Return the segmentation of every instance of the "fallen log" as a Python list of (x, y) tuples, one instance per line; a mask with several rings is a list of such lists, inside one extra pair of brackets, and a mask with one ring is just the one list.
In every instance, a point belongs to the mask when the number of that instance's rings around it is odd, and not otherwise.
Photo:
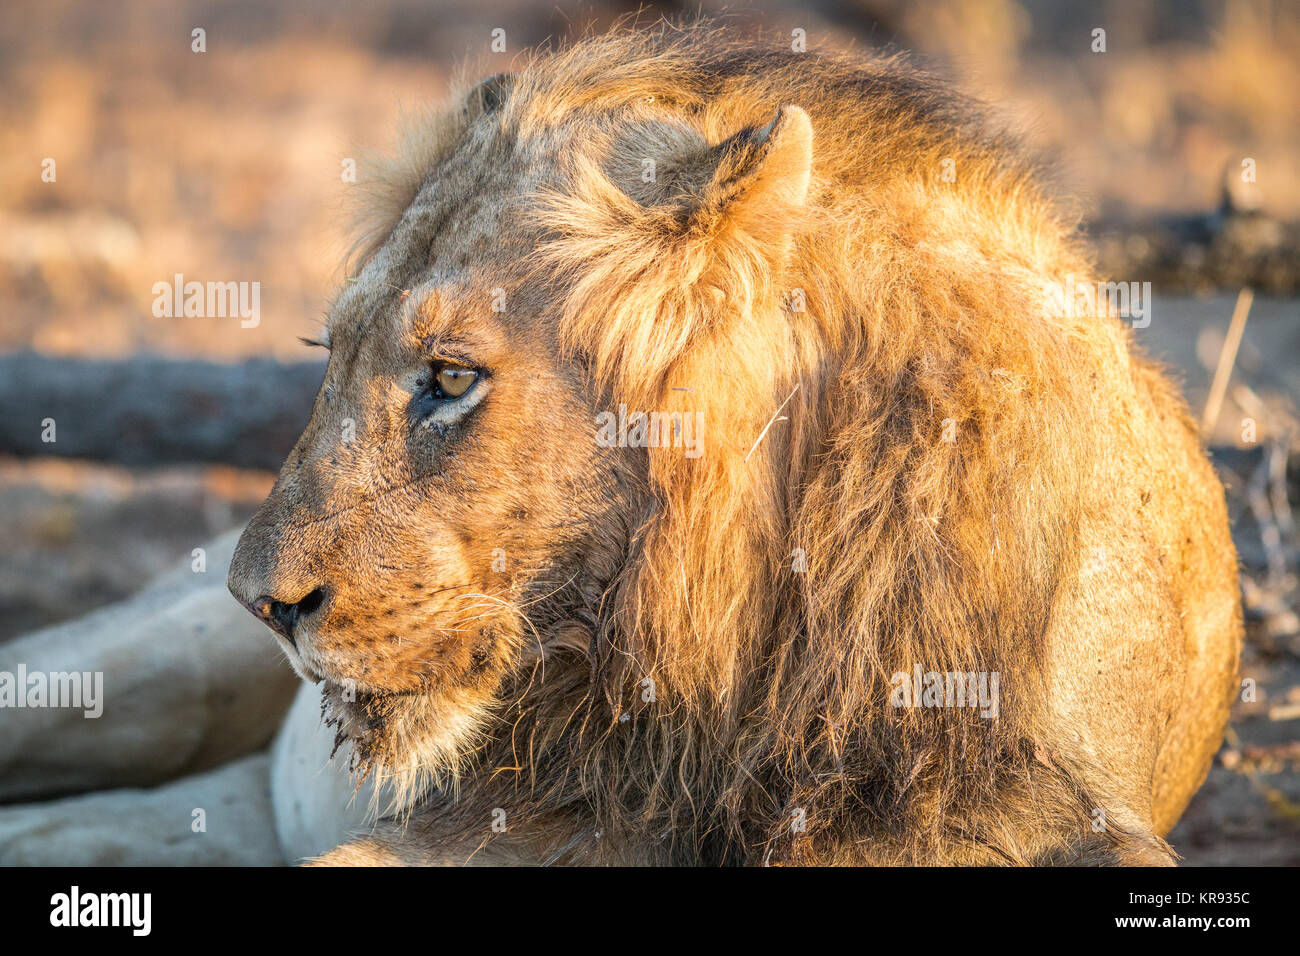
[(83, 360), (49, 357), (27, 351), (0, 356), (0, 453), (21, 456), (52, 455), (108, 461), (128, 465), (207, 462), (277, 471), (310, 416), (313, 400), (324, 374), (324, 362), (283, 363), (261, 358), (235, 364), (140, 355), (120, 360)]

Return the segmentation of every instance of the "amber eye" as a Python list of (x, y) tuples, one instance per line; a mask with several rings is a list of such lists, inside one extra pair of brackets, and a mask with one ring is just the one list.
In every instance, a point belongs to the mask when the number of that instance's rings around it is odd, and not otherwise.
[(463, 395), (477, 379), (478, 371), (466, 367), (454, 365), (445, 365), (438, 369), (436, 374), (437, 388), (443, 397), (450, 398), (457, 398)]

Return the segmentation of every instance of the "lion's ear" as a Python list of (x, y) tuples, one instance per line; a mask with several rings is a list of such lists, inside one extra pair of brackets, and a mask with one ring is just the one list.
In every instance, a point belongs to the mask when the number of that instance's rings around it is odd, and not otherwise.
[(691, 217), (706, 229), (739, 230), (760, 241), (781, 241), (790, 234), (792, 220), (806, 204), (812, 168), (812, 127), (807, 112), (796, 106), (785, 106), (767, 124), (742, 130), (708, 151), (704, 159), (711, 170), (710, 178), (698, 194), (698, 204)]
[[(702, 355), (735, 352), (734, 344), (748, 336), (749, 349), (756, 325), (746, 318), (767, 309), (774, 338), (786, 334), (776, 317), (795, 235), (806, 228), (812, 160), (812, 127), (806, 112), (787, 105), (768, 123), (747, 127), (711, 147), (686, 125), (650, 124), (639, 129), (599, 165), (578, 156), (570, 189), (541, 192), (534, 217), (546, 233), (535, 254), (565, 291), (559, 327), (566, 347), (590, 357), (598, 380), (628, 402), (657, 402), (679, 357), (693, 350)], [(648, 151), (653, 164), (639, 158)]]
[(737, 230), (761, 241), (781, 240), (790, 232), (792, 220), (806, 203), (811, 173), (813, 132), (808, 114), (798, 106), (785, 106), (769, 122), (742, 129), (711, 148), (696, 131), (684, 125), (653, 123), (638, 126), (606, 160), (604, 170), (615, 185), (649, 212), (671, 212), (669, 232), (679, 231), (683, 238), (715, 238)]
[(514, 84), (514, 74), (502, 72), (487, 77), (474, 86), (467, 95), (464, 102), (464, 109), (467, 120), (472, 121), (482, 115), (492, 113), (499, 109)]

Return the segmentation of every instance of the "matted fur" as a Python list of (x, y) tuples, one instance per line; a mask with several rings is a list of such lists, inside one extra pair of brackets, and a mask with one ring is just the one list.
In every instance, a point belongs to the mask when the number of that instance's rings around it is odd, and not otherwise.
[[(555, 361), (578, 370), (592, 406), (703, 412), (709, 445), (697, 461), (661, 447), (623, 455), (620, 485), (594, 491), (611, 525), (625, 529), (601, 570), (565, 580), (541, 574), (506, 596), (513, 629), (473, 722), (479, 734), (459, 765), (459, 794), (427, 797), (410, 819), (371, 838), (377, 858), (438, 862), (497, 844), (526, 858), (557, 862), (1044, 862), (1162, 859), (1165, 834), (1209, 767), (1233, 689), (1241, 622), (1222, 496), (1178, 395), (1137, 352), (1125, 324), (1111, 317), (1053, 315), (1046, 285), (1092, 277), (1088, 258), (1017, 149), (974, 104), (898, 60), (801, 54), (698, 27), (614, 34), (534, 58), (422, 126), (370, 205), (363, 258), (378, 255), (395, 290), (382, 310), (444, 260), (413, 247), (398, 223), (413, 198), (464, 187), (453, 167), (517, 171), (517, 192), (492, 196), (513, 234), (487, 272), (555, 343)], [(923, 671), (1000, 673), (1003, 692), (996, 721), (971, 708), (890, 708), (891, 675)], [(1094, 650), (1132, 645), (1123, 670), (1093, 661)], [(1089, 578), (1089, 546), (1115, 549), (1102, 577)], [(487, 827), (493, 808), (507, 810), (506, 835)], [(1121, 675), (1136, 682), (1130, 694), (1108, 690)], [(648, 155), (657, 163), (653, 182), (638, 176)]]

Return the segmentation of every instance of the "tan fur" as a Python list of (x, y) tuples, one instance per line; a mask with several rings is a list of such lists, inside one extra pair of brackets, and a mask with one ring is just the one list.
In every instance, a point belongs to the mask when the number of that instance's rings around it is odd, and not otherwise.
[[(424, 131), (374, 203), (364, 266), (333, 308), (330, 367), (313, 418), (231, 565), (232, 592), (293, 602), (322, 585), (330, 595), (286, 650), (305, 677), (326, 680), (329, 708), (364, 769), (399, 775), (411, 818), (335, 858), (435, 861), (485, 852), (546, 862), (921, 863), (1167, 862), (1166, 834), (1206, 772), (1228, 715), (1242, 627), (1223, 498), (1181, 400), (1114, 317), (1054, 315), (1044, 287), (1092, 277), (1088, 260), (1015, 147), (974, 105), (897, 60), (837, 58), (737, 42), (705, 27), (589, 39), (476, 89)], [(594, 416), (624, 403), (629, 409), (704, 413), (706, 451), (598, 447)], [(996, 720), (969, 708), (891, 708), (891, 676), (922, 671), (1000, 673), (1003, 697)], [(438, 358), (485, 370), (474, 407), (430, 428), (410, 411)]]

